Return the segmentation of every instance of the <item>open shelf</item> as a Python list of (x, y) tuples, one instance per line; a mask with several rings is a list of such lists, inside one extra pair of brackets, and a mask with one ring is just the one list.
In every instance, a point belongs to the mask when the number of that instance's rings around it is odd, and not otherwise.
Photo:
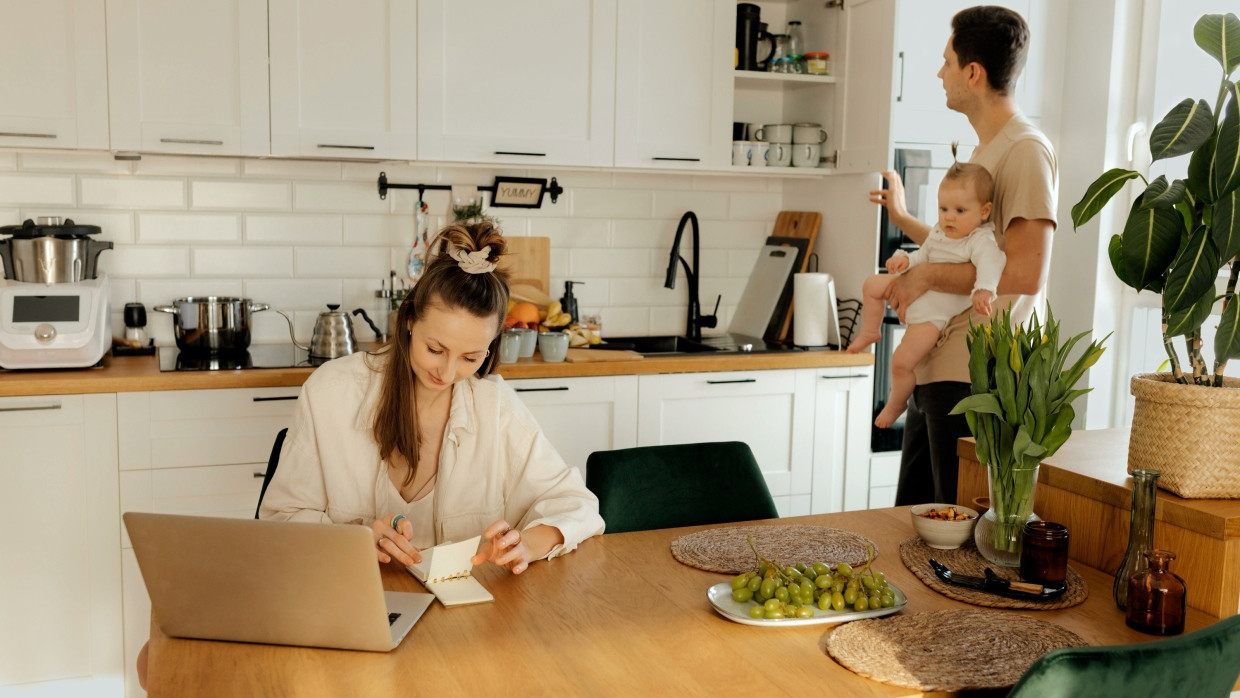
[(735, 71), (735, 86), (743, 88), (751, 88), (773, 87), (786, 84), (791, 85), (802, 86), (832, 84), (837, 82), (837, 78), (832, 75), (821, 75), (773, 73), (754, 71)]

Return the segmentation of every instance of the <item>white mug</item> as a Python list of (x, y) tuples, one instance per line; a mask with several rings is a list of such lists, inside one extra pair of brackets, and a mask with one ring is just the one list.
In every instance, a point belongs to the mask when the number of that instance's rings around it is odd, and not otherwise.
[(827, 139), (827, 135), (820, 125), (815, 123), (800, 123), (792, 125), (792, 142), (800, 144), (804, 143), (809, 144), (821, 144)]
[(763, 140), (772, 143), (788, 143), (792, 142), (792, 124), (765, 124), (759, 129), (754, 137), (759, 140)]
[(746, 166), (750, 165), (750, 161), (753, 156), (754, 148), (752, 143), (748, 141), (734, 141), (732, 147), (732, 166)]
[(769, 167), (787, 167), (790, 165), (793, 146), (789, 144), (776, 142), (778, 143), (771, 143), (767, 163)]
[(750, 161), (750, 165), (754, 167), (766, 167), (768, 163), (769, 153), (771, 145), (764, 141), (756, 141), (752, 143), (753, 147)]
[(797, 167), (818, 167), (821, 147), (819, 144), (811, 143), (802, 143), (792, 145), (792, 166)]

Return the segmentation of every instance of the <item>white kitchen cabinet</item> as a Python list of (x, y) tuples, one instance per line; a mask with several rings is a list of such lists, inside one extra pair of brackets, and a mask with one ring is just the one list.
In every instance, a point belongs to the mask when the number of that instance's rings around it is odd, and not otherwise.
[[(616, 92), (616, 0), (542, 0), (538, 2), (495, 2), (491, 0), (421, 0), (418, 7), (418, 158), (428, 160), (497, 163), (612, 166)], [(637, 56), (625, 56), (622, 60), (638, 60)]]
[[(120, 393), (116, 398), (116, 451), (120, 458), (119, 512), (132, 511), (246, 518), (254, 516), (269, 455), (277, 432), (291, 424), (299, 387)], [(109, 524), (121, 532), (114, 546), (123, 554), (124, 652), (126, 696), (141, 696), (134, 668), (138, 652), (149, 638), (150, 602), (127, 536), (116, 517)]]
[(224, 155), (267, 155), (269, 151), (269, 100), (267, 54), (267, 4), (262, 0), (221, 0), (210, 2), (191, 0), (107, 0), (107, 57), (111, 147), (116, 150)]
[(803, 370), (762, 370), (683, 374), (641, 375), (639, 381), (638, 446), (726, 441), (742, 441), (750, 446), (782, 516), (792, 514), (794, 499), (802, 508), (805, 496), (811, 494), (815, 388), (813, 375)]
[(732, 101), (735, 1), (729, 0), (628, 0), (619, 3), (617, 30), (615, 165), (620, 167), (714, 169), (728, 169), (731, 165), (730, 113)]
[[(273, 155), (337, 158), (410, 159), (417, 157), (418, 22), (416, 0), (357, 0), (345, 3), (328, 0), (269, 0), (270, 28), (271, 118), (271, 151)], [(484, 45), (470, 42), (470, 51)]]
[(896, 492), (898, 484), (901, 458), (901, 451), (874, 453), (870, 455), (869, 493), (868, 498), (868, 508), (887, 508), (895, 505)]
[(57, 695), (120, 696), (122, 665), (121, 622), (121, 563), (119, 542), (115, 394), (0, 398), (0, 562), (0, 693), (8, 694), (3, 686), (18, 686)]
[(522, 401), (533, 413), (540, 427), (567, 464), (578, 467), (584, 479), (588, 456), (596, 451), (630, 448), (637, 445), (637, 376), (602, 376), (598, 377), (555, 378), (514, 380), (509, 382)]
[(108, 149), (108, 110), (106, 37), (103, 0), (0, 0), (0, 26), (4, 27), (5, 38), (0, 53), (0, 134), (0, 147)]
[(815, 391), (813, 462), (813, 490), (812, 513), (829, 513), (868, 508), (870, 481), (870, 413), (872, 401), (873, 377), (872, 366), (808, 369)]

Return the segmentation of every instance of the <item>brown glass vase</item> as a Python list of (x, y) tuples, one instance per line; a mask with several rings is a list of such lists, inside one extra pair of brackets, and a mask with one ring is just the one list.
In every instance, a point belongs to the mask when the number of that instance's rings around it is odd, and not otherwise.
[(1144, 554), (1148, 561), (1148, 568), (1134, 574), (1129, 581), (1126, 610), (1126, 625), (1141, 632), (1157, 635), (1175, 635), (1183, 633), (1186, 613), (1186, 586), (1183, 580), (1169, 570), (1169, 562), (1175, 558), (1175, 554), (1168, 551), (1153, 550)]

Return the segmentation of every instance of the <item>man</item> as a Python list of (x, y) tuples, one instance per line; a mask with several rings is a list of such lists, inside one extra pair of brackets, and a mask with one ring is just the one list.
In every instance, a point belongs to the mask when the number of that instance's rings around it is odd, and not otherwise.
[[(1012, 306), (1014, 322), (1026, 322), (1035, 308), (1043, 309), (1057, 205), (1057, 161), (1049, 140), (1020, 113), (1011, 93), (1025, 61), (1029, 36), (1027, 24), (1017, 13), (1002, 7), (982, 6), (962, 10), (952, 18), (952, 31), (938, 76), (942, 80), (948, 108), (965, 114), (979, 139), (970, 161), (987, 167), (996, 181), (992, 219), (996, 225), (996, 237), (1008, 260), (998, 286), (995, 313)], [(930, 502), (955, 503), (958, 471), (957, 438), (970, 435), (964, 415), (947, 415), (959, 400), (970, 394), (966, 338), (971, 314), (967, 311), (953, 318), (942, 332), (937, 346), (916, 369), (917, 385), (907, 411), (896, 505)], [(928, 290), (968, 294), (974, 284), (975, 270), (971, 264), (930, 264), (918, 266), (892, 282), (885, 299), (903, 320), (906, 307)], [(915, 242), (923, 243), (931, 227), (908, 214), (902, 182), (896, 172), (882, 172), (889, 189), (872, 191), (870, 200), (887, 208), (890, 219)]]

